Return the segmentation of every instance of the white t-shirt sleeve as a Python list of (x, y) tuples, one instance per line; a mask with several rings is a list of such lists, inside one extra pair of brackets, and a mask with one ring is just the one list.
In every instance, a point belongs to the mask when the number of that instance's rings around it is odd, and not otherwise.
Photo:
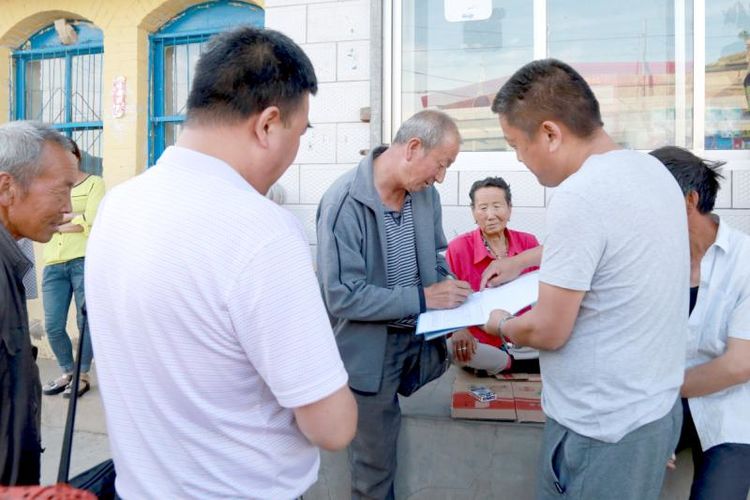
[(563, 288), (580, 291), (589, 291), (594, 273), (603, 254), (605, 246), (605, 235), (600, 222), (600, 218), (583, 198), (573, 193), (559, 191), (554, 194), (547, 212), (547, 232), (544, 242), (543, 256), (540, 268), (540, 281)]
[(309, 247), (302, 236), (291, 231), (282, 231), (281, 235), (273, 237), (250, 259), (227, 297), (228, 311), (239, 341), (252, 364), (282, 407), (295, 408), (316, 402), (328, 396), (346, 384), (348, 377), (339, 354), (313, 271)]

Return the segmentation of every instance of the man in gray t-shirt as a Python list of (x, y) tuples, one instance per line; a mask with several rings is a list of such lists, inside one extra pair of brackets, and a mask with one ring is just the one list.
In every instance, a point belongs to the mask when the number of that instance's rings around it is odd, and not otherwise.
[(491, 108), (498, 114), (507, 142), (544, 186), (557, 187), (547, 210), (547, 235), (541, 255), (539, 300), (531, 311), (517, 319), (500, 310), (493, 312), (485, 328), (491, 333), (508, 337), (512, 342), (540, 349), (544, 411), (548, 417), (538, 472), (538, 498), (559, 498), (562, 494), (575, 499), (658, 499), (667, 461), (676, 443), (682, 420), (678, 396), (683, 378), (689, 278), (689, 253), (686, 217), (681, 191), (663, 166), (648, 155), (620, 148), (604, 131), (596, 98), (582, 77), (566, 64), (550, 59), (532, 62), (519, 70), (499, 91)]

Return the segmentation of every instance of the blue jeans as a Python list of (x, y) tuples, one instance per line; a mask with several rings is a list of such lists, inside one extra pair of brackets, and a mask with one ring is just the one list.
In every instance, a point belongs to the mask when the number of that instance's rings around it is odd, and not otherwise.
[[(43, 283), (42, 283), (46, 333), (53, 352), (62, 371), (66, 373), (72, 373), (74, 368), (72, 344), (66, 330), (67, 319), (72, 297), (75, 297), (77, 325), (80, 333), (89, 328), (88, 324), (82, 312), (85, 298), (84, 291), (84, 258), (78, 258), (70, 261), (46, 266), (43, 272)], [(81, 361), (81, 370), (84, 374), (90, 371), (93, 354), (89, 331), (86, 330)]]

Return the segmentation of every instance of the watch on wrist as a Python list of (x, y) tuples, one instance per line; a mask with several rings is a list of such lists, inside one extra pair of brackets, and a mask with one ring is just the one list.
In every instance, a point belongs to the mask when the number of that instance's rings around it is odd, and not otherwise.
[(507, 321), (515, 317), (513, 316), (515, 315), (509, 314), (508, 315), (502, 318), (498, 321), (497, 328), (497, 335), (501, 337), (503, 336), (502, 328)]

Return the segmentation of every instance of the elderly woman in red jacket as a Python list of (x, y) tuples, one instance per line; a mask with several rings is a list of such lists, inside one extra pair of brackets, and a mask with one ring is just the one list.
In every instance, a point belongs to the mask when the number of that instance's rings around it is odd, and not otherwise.
[[(473, 184), (469, 193), (473, 215), (478, 228), (461, 235), (451, 241), (446, 252), (446, 259), (454, 275), (459, 279), (469, 282), (475, 292), (479, 290), (482, 273), (493, 260), (511, 257), (528, 249), (540, 246), (537, 240), (532, 234), (511, 230), (507, 227), (512, 212), (511, 193), (510, 187), (506, 181), (500, 177), (488, 177)], [(449, 340), (448, 345), (452, 353), (454, 362), (477, 371), (484, 371), (491, 375), (510, 369), (513, 362), (513, 357), (501, 348), (501, 338), (485, 333), (480, 327), (470, 327), (455, 332)], [(524, 274), (538, 268), (533, 267), (523, 270)]]

